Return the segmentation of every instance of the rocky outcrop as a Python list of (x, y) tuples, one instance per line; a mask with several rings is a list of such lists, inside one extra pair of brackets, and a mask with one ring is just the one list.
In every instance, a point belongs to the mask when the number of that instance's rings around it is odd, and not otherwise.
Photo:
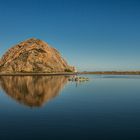
[(74, 72), (75, 70), (75, 68), (68, 65), (66, 61), (62, 58), (61, 54), (54, 48), (50, 46), (45, 42), (41, 40), (33, 38), (32, 38), (18, 44), (11, 48), (5, 53), (0, 61), (0, 72), (6, 73), (23, 72), (45, 72), (49, 73), (58, 72)]
[(59, 95), (59, 93), (67, 82), (68, 81), (68, 77), (62, 76), (1, 76), (0, 79), (0, 88), (8, 95), (13, 99), (20, 103), (30, 107), (39, 107), (46, 103), (52, 99)]

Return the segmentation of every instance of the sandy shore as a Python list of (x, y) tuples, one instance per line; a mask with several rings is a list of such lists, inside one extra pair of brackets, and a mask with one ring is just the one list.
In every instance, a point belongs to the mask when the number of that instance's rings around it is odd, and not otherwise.
[(77, 75), (77, 73), (0, 73), (0, 76), (55, 76), (68, 75)]

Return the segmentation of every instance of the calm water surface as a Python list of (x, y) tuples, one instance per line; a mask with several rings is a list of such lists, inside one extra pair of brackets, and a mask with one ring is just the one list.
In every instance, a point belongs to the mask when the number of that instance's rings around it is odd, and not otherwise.
[(0, 77), (0, 140), (15, 139), (13, 140), (32, 139), (59, 139), (72, 140), (76, 139), (85, 140), (89, 139), (94, 140), (103, 139), (120, 140), (118, 139), (129, 140), (140, 140), (140, 76), (122, 76), (84, 75), (90, 78), (90, 81), (86, 82), (78, 83), (68, 81), (68, 77), (63, 76), (47, 77), (34, 77), (27, 76), (19, 77), (18, 76), (12, 77)]

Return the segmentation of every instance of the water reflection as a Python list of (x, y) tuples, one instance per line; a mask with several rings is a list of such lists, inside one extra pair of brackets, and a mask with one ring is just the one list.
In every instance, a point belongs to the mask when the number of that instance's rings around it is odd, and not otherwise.
[(0, 79), (0, 88), (2, 88), (6, 94), (7, 94), (15, 100), (21, 103), (31, 107), (38, 107), (42, 106), (45, 102), (47, 102), (55, 97), (59, 95), (59, 93), (66, 83), (67, 83), (68, 79), (67, 77), (63, 76), (1, 76)]

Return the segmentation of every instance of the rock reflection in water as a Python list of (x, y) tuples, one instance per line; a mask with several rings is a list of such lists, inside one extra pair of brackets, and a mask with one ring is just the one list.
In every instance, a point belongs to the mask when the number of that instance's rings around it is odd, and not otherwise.
[(52, 99), (58, 95), (61, 89), (63, 89), (64, 85), (67, 83), (68, 79), (67, 77), (63, 76), (1, 76), (0, 79), (0, 85), (1, 87), (4, 91), (7, 94), (15, 100), (28, 106), (33, 107), (37, 107), (41, 106), (46, 102), (47, 102)]

